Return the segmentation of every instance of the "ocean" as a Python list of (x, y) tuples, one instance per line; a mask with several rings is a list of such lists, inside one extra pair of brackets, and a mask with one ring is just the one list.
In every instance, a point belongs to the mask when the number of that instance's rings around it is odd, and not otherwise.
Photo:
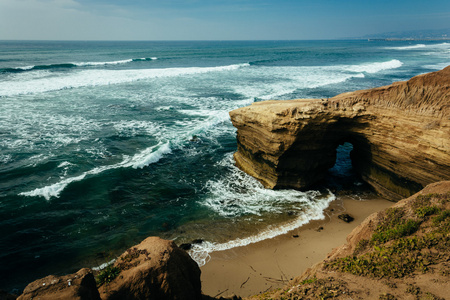
[[(325, 184), (311, 191), (269, 190), (235, 167), (232, 155), (236, 150), (236, 131), (229, 119), (228, 111), (259, 101), (304, 98), (328, 98), (344, 92), (386, 85), (420, 74), (438, 70), (450, 64), (450, 43), (426, 41), (210, 41), (182, 42), (0, 41), (0, 289), (20, 293), (27, 283), (50, 274), (65, 274), (86, 267), (97, 267), (110, 261), (126, 249), (153, 235), (175, 240), (178, 245), (199, 238), (203, 243), (194, 245), (189, 254), (201, 265), (207, 263), (210, 252), (241, 246), (285, 233), (311, 220), (323, 218), (323, 211), (336, 197), (331, 188)], [(340, 176), (352, 166), (344, 157), (330, 172), (330, 176)]]

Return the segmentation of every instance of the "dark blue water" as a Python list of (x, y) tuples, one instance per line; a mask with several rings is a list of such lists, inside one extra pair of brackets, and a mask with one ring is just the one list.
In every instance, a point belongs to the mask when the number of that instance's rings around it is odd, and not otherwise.
[(269, 191), (234, 167), (232, 153), (236, 150), (235, 133), (228, 116), (230, 110), (267, 99), (327, 98), (342, 92), (385, 85), (423, 73), (438, 70), (450, 63), (450, 44), (429, 42), (338, 41), (190, 42), (17, 42), (3, 41), (0, 47), (0, 289), (22, 289), (28, 282), (47, 275), (71, 272), (83, 267), (97, 266), (110, 260), (123, 250), (150, 235), (173, 239), (178, 243), (200, 238), (206, 241), (190, 253), (201, 264), (207, 262), (208, 252), (247, 244), (279, 234), (322, 216), (322, 210), (335, 198), (327, 189), (306, 192), (292, 191)]

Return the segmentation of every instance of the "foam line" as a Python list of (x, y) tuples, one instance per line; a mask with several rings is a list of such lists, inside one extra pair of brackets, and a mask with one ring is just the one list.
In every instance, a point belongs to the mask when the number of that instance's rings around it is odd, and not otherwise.
[(394, 47), (387, 47), (384, 49), (397, 50), (414, 50), (423, 48), (428, 47), (424, 44), (419, 44), (415, 45), (406, 46)]
[(13, 82), (9, 81), (0, 82), (0, 96), (9, 96), (25, 94), (31, 94), (68, 89), (92, 86), (101, 86), (126, 83), (147, 79), (184, 76), (214, 72), (220, 72), (236, 70), (240, 68), (249, 66), (249, 63), (215, 67), (199, 67), (177, 68), (150, 69), (132, 70), (84, 70), (66, 74), (62, 74), (57, 77), (48, 77), (44, 76), (39, 78), (27, 79)]
[(378, 72), (387, 70), (394, 69), (401, 67), (403, 64), (402, 62), (396, 59), (394, 59), (389, 61), (383, 62), (379, 62), (364, 64), (359, 65), (349, 66), (348, 70), (354, 72), (379, 73)]
[(104, 62), (81, 62), (61, 63), (57, 64), (39, 65), (33, 65), (29, 66), (19, 67), (6, 68), (0, 69), (0, 73), (14, 73), (27, 71), (44, 70), (58, 69), (65, 68), (82, 67), (91, 66), (114, 65), (125, 64), (133, 62), (142, 61), (148, 61), (157, 60), (157, 57), (151, 57), (147, 58), (138, 58), (121, 60)]
[(335, 198), (331, 191), (325, 201), (319, 201), (314, 207), (307, 210), (300, 217), (293, 221), (285, 224), (276, 228), (271, 227), (266, 229), (255, 235), (244, 238), (240, 238), (224, 243), (215, 243), (206, 241), (201, 244), (193, 244), (191, 249), (189, 252), (190, 256), (201, 266), (205, 265), (209, 261), (211, 252), (227, 250), (232, 248), (244, 246), (255, 243), (281, 235), (288, 233), (290, 231), (300, 227), (314, 220), (320, 220), (325, 218), (324, 211)]
[(120, 168), (126, 168), (130, 167), (135, 168), (142, 168), (157, 162), (166, 154), (171, 153), (170, 142), (163, 143), (165, 144), (160, 143), (157, 145), (150, 147), (135, 155), (133, 157), (125, 156), (122, 162), (116, 164), (98, 167), (85, 172), (80, 175), (74, 177), (70, 177), (53, 184), (27, 192), (20, 193), (19, 195), (32, 197), (39, 196), (43, 197), (48, 200), (53, 197), (58, 198), (61, 192), (71, 183), (81, 181), (89, 175), (96, 175), (108, 170)]

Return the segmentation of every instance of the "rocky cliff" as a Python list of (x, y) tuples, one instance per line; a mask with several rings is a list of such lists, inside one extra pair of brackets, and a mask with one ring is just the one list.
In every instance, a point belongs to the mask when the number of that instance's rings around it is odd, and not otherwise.
[(450, 292), (450, 181), (432, 183), (418, 193), (395, 204), (386, 210), (372, 214), (348, 235), (346, 244), (334, 249), (324, 261), (318, 263), (282, 289), (251, 297), (248, 299), (269, 299), (273, 300), (290, 299), (377, 299), (393, 300), (398, 299), (447, 299)]
[(351, 156), (354, 169), (376, 190), (385, 197), (392, 200), (398, 200), (411, 195), (430, 183), (442, 180), (450, 179), (450, 66), (440, 71), (417, 76), (405, 82), (399, 82), (383, 87), (341, 94), (329, 99), (309, 99), (259, 102), (230, 112), (231, 120), (237, 131), (238, 150), (234, 155), (237, 167), (261, 181), (267, 188), (290, 188), (305, 189), (323, 179), (336, 160), (336, 148), (345, 142), (349, 142), (354, 146)]
[(111, 265), (94, 276), (92, 269), (83, 269), (74, 274), (59, 276), (51, 275), (33, 282), (28, 285), (18, 300), (33, 299), (50, 300), (55, 299), (76, 300), (125, 299), (184, 300), (207, 299), (209, 298), (201, 295), (200, 270), (198, 266), (186, 252), (175, 245), (173, 241), (164, 240), (157, 237), (149, 237), (136, 246), (132, 247), (125, 252)]

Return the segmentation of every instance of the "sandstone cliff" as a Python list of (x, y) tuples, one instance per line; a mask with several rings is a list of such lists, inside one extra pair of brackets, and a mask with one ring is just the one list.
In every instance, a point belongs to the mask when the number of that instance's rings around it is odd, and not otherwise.
[(62, 276), (55, 276), (51, 275), (33, 282), (26, 287), (23, 293), (18, 299), (56, 299), (75, 300), (126, 299), (183, 300), (208, 299), (208, 297), (202, 296), (201, 291), (200, 270), (198, 266), (186, 252), (175, 245), (173, 241), (164, 240), (157, 237), (149, 237), (137, 245), (129, 249), (118, 258), (115, 263), (102, 271), (95, 278), (91, 269), (83, 269), (74, 274)]
[(328, 171), (335, 163), (337, 146), (345, 142), (351, 142), (354, 148), (351, 154), (353, 166), (366, 182), (388, 199), (397, 200), (411, 195), (430, 183), (450, 178), (450, 66), (440, 71), (417, 76), (405, 82), (399, 82), (383, 87), (341, 94), (331, 99), (309, 99), (259, 102), (230, 112), (231, 120), (237, 131), (238, 150), (234, 155), (237, 167), (261, 181), (267, 188), (290, 188), (305, 189), (323, 179)]

